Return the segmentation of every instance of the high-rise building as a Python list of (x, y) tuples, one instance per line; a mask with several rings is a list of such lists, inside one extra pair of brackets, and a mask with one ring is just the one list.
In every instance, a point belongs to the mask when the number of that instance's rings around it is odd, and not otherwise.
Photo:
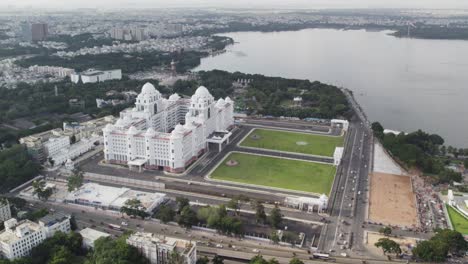
[(21, 32), (22, 40), (28, 42), (32, 40), (31, 26), (29, 22), (22, 22), (21, 25)]
[(32, 37), (32, 41), (43, 41), (47, 39), (48, 33), (48, 25), (44, 23), (39, 23), (35, 24), (32, 24), (31, 29)]

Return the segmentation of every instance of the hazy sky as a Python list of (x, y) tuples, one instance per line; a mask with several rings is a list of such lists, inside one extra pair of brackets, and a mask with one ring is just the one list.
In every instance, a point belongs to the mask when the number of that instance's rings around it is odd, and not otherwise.
[(288, 8), (381, 8), (424, 8), (447, 9), (457, 9), (461, 8), (468, 9), (468, 0), (0, 0), (0, 5), (9, 5), (13, 7), (36, 7), (59, 8), (94, 7), (125, 8), (134, 7), (132, 8), (165, 7), (234, 7), (257, 8), (277, 8), (281, 7)]

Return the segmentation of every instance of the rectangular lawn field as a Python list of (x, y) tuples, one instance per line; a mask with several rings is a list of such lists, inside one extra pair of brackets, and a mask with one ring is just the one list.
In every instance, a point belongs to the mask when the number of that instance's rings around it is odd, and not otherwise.
[(447, 205), (446, 207), (450, 218), (450, 220), (454, 229), (459, 232), (463, 234), (468, 235), (468, 220), (458, 212), (450, 206)]
[(332, 156), (336, 147), (343, 146), (343, 142), (344, 140), (342, 136), (337, 137), (333, 136), (319, 135), (295, 132), (264, 129), (255, 129), (241, 142), (240, 146), (252, 147), (275, 150), (300, 153), (330, 157)]
[[(273, 157), (264, 156), (242, 153), (230, 153), (212, 173), (211, 178), (216, 179), (272, 187), (309, 192), (328, 195), (330, 191), (336, 171), (335, 167), (331, 165), (305, 161), (285, 159)], [(239, 164), (232, 166), (225, 165), (228, 160), (233, 160)]]

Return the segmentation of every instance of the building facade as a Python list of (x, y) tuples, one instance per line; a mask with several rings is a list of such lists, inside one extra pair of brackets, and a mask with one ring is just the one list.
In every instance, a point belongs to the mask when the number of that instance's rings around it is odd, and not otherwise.
[(11, 212), (9, 203), (7, 199), (1, 199), (0, 202), (0, 222), (3, 222), (11, 218)]
[(172, 252), (176, 251), (182, 258), (184, 264), (195, 264), (197, 259), (196, 243), (190, 241), (168, 237), (159, 237), (151, 233), (136, 232), (127, 239), (127, 244), (134, 246), (153, 264), (169, 264)]
[(169, 172), (180, 173), (200, 156), (207, 151), (209, 142), (222, 144), (232, 134), (228, 131), (234, 123), (233, 116), (233, 102), (229, 97), (215, 101), (213, 97), (205, 87), (199, 87), (190, 99), (184, 99), (176, 94), (171, 95), (168, 99), (163, 98), (159, 92), (150, 83), (146, 83), (137, 98), (135, 107), (121, 112), (120, 117), (114, 125), (108, 125), (103, 129), (104, 141), (104, 154), (106, 162), (123, 165), (143, 167), (147, 169), (162, 170)]
[(60, 212), (55, 212), (57, 213), (49, 214), (41, 218), (38, 222), (40, 226), (44, 231), (45, 234), (47, 238), (52, 236), (56, 233), (54, 232), (60, 231), (66, 233), (70, 232), (71, 230), (71, 226), (70, 222), (71, 216), (67, 214)]
[(46, 234), (44, 229), (38, 224), (32, 221), (26, 220), (19, 222), (14, 218), (8, 220), (4, 222), (5, 228), (0, 234), (0, 249), (3, 256), (4, 257), (10, 260), (28, 255), (34, 247), (43, 242), (46, 238)]
[(122, 77), (122, 73), (120, 69), (110, 70), (100, 70), (90, 69), (81, 73), (71, 73), (70, 78), (73, 83), (78, 83), (81, 78), (82, 83), (92, 83), (101, 82), (109, 80), (120, 80)]

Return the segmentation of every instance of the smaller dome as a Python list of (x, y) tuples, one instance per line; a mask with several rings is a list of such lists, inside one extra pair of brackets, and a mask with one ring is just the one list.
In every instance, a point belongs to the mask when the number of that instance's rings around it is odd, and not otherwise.
[(182, 133), (184, 132), (184, 128), (181, 124), (177, 124), (174, 129), (174, 131), (178, 133)]
[(124, 121), (123, 120), (119, 118), (115, 124), (115, 126), (120, 127), (122, 127), (124, 125)]
[(132, 126), (128, 129), (127, 133), (132, 135), (138, 133), (137, 129), (133, 126)]
[(155, 135), (156, 133), (154, 129), (150, 127), (145, 133), (145, 137), (146, 136), (150, 137)]
[(319, 199), (321, 200), (319, 201), (324, 201), (322, 202), (327, 201), (328, 201), (328, 197), (324, 194), (322, 194)]
[(225, 100), (226, 103), (230, 103), (233, 101), (229, 98), (231, 97), (226, 97)]
[(224, 105), (225, 103), (225, 101), (221, 98), (217, 101), (216, 106), (220, 107)]
[(113, 129), (113, 125), (112, 124), (108, 124), (104, 127), (103, 131), (111, 131)]
[(172, 101), (176, 101), (180, 99), (181, 97), (176, 93), (175, 93), (171, 95), (168, 100)]

